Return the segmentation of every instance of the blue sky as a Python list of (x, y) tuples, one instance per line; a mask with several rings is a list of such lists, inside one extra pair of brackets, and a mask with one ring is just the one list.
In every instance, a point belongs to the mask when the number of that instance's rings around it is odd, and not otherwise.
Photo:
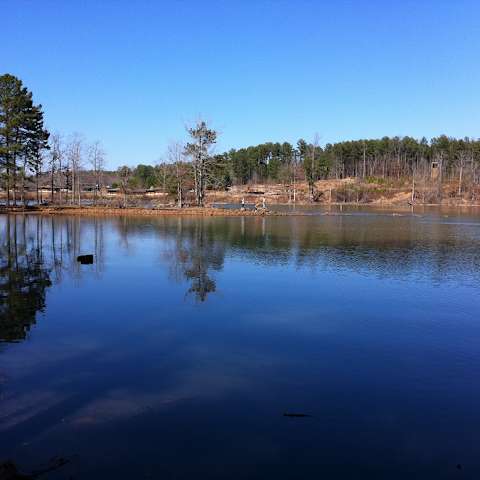
[(0, 71), (18, 75), (33, 92), (36, 101), (44, 105), (47, 124), (52, 131), (83, 133), (89, 140), (101, 139), (108, 154), (108, 165), (113, 168), (121, 164), (155, 163), (164, 152), (169, 141), (185, 138), (185, 124), (202, 116), (221, 132), (218, 151), (269, 141), (295, 141), (301, 137), (311, 140), (317, 131), (323, 143), (347, 139), (394, 135), (433, 136), (443, 133), (454, 136), (480, 136), (480, 2), (460, 0), (373, 1), (207, 1), (202, 2), (116, 1), (40, 1), (0, 0), (3, 40), (0, 44)]

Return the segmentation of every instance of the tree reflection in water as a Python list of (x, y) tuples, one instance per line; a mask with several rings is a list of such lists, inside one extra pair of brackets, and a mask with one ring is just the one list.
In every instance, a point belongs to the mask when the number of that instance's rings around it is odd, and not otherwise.
[[(46, 294), (51, 284), (58, 284), (67, 276), (79, 282), (87, 271), (99, 277), (103, 270), (105, 252), (104, 229), (115, 226), (123, 248), (129, 254), (133, 253), (129, 239), (139, 232), (144, 233), (144, 224), (136, 220), (121, 218), (109, 221), (101, 218), (53, 217), (25, 215), (11, 215), (1, 217), (0, 242), (0, 341), (13, 342), (25, 339), (39, 312), (43, 312), (46, 306)], [(214, 225), (205, 225), (202, 219), (186, 220), (179, 218), (174, 222), (155, 222), (154, 233), (173, 247), (167, 254), (172, 275), (177, 280), (187, 280), (190, 284), (186, 294), (193, 294), (196, 300), (204, 302), (209, 294), (216, 291), (216, 282), (212, 272), (219, 271), (223, 268), (226, 245), (224, 238), (216, 236)], [(86, 269), (76, 261), (77, 255), (94, 252), (95, 260), (93, 267)]]
[[(433, 217), (429, 222), (417, 217), (394, 217), (383, 215), (348, 216), (344, 215), (257, 218), (185, 217), (113, 217), (109, 218), (69, 216), (2, 215), (0, 219), (0, 341), (19, 341), (25, 338), (38, 313), (45, 309), (47, 291), (52, 284), (60, 283), (66, 276), (79, 283), (85, 275), (102, 276), (105, 254), (109, 253), (117, 258), (141, 256), (140, 248), (157, 253), (159, 247), (170, 271), (170, 278), (178, 282), (188, 282), (187, 294), (199, 302), (205, 302), (213, 292), (217, 292), (218, 273), (224, 268), (225, 258), (236, 258), (248, 263), (269, 266), (290, 266), (292, 278), (296, 269), (310, 269), (351, 272), (362, 275), (416, 281), (426, 279), (439, 285), (450, 277), (478, 285), (480, 268), (479, 238), (477, 224), (447, 222)], [(81, 267), (76, 260), (77, 255), (94, 253), (94, 265)], [(127, 276), (129, 266), (124, 264), (121, 271)], [(147, 275), (151, 270), (140, 271)]]
[(210, 293), (217, 291), (216, 281), (213, 274), (223, 269), (225, 254), (229, 244), (224, 235), (223, 223), (211, 222), (201, 217), (192, 218), (176, 217), (161, 217), (147, 220), (141, 217), (132, 217), (124, 216), (113, 220), (123, 252), (129, 256), (136, 254), (135, 247), (137, 240), (148, 238), (152, 235), (159, 239), (159, 243), (163, 245), (162, 257), (169, 267), (171, 279), (176, 282), (181, 282), (187, 280), (190, 284), (186, 294), (192, 294), (197, 301), (204, 302)]
[(216, 291), (216, 282), (212, 275), (212, 271), (221, 271), (223, 267), (225, 255), (225, 242), (216, 240), (212, 236), (201, 219), (196, 219), (188, 223), (188, 228), (184, 228), (183, 218), (178, 218), (177, 222), (177, 226), (173, 249), (166, 254), (166, 258), (170, 259), (171, 263), (171, 271), (172, 275), (176, 280), (187, 279), (191, 284), (186, 294), (193, 294), (197, 301), (204, 302), (209, 294)]
[(1, 232), (0, 251), (0, 341), (14, 342), (25, 339), (26, 335), (30, 328), (35, 322), (37, 311), (43, 311), (45, 307), (45, 300), (46, 290), (51, 284), (49, 268), (44, 267), (43, 260), (42, 229), (42, 223), (37, 216), (35, 235), (32, 231), (27, 232), (25, 217), (7, 217), (6, 222), (6, 228)]
[[(81, 279), (82, 273), (76, 259), (82, 248), (82, 223), (80, 218), (31, 216), (23, 215), (8, 215), (1, 218), (0, 227), (0, 342), (17, 342), (25, 339), (31, 327), (35, 324), (37, 312), (43, 312), (46, 306), (46, 292), (53, 283), (60, 283), (65, 274)], [(101, 273), (103, 266), (103, 222), (96, 220), (89, 222), (88, 237), (97, 258), (94, 270), (97, 275)]]

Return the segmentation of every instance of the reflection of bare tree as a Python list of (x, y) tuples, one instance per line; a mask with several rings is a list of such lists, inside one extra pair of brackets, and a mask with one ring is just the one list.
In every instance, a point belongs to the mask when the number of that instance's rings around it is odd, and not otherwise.
[(96, 261), (94, 267), (96, 275), (100, 275), (102, 271), (104, 250), (103, 223), (97, 219), (83, 222), (77, 217), (52, 217), (20, 215), (7, 216), (0, 217), (0, 341), (16, 341), (24, 339), (30, 328), (35, 322), (37, 312), (44, 311), (47, 288), (54, 282), (59, 283), (67, 276), (80, 280), (87, 270), (82, 270), (75, 258), (84, 248), (94, 252)]
[(129, 234), (135, 231), (136, 223), (134, 219), (133, 223), (130, 218), (126, 216), (116, 219), (116, 224), (120, 242), (121, 247), (124, 249), (127, 254), (133, 254), (133, 248), (129, 240)]
[[(292, 265), (299, 269), (312, 268), (356, 271), (388, 277), (404, 278), (410, 273), (427, 276), (439, 284), (452, 272), (478, 284), (480, 267), (479, 241), (476, 228), (441, 222), (420, 223), (413, 218), (401, 217), (394, 220), (388, 216), (373, 216), (359, 217), (343, 215), (253, 218), (187, 217), (118, 217), (107, 219), (101, 217), (20, 215), (16, 216), (2, 215), (0, 219), (0, 340), (18, 340), (23, 339), (35, 320), (36, 313), (45, 307), (45, 295), (51, 282), (56, 283), (73, 278), (79, 283), (85, 275), (102, 275), (106, 232), (114, 233), (126, 254), (136, 254), (141, 241), (157, 238), (159, 247), (167, 247), (166, 257), (174, 280), (190, 283), (187, 292), (203, 303), (210, 293), (217, 291), (217, 279), (215, 273), (222, 270), (226, 255), (265, 265)], [(76, 261), (77, 255), (93, 252), (95, 259), (93, 266), (83, 267)]]
[(220, 271), (223, 267), (226, 246), (224, 241), (216, 241), (209, 237), (205, 224), (200, 220), (192, 221), (188, 222), (188, 227), (184, 227), (183, 219), (179, 218), (177, 222), (177, 234), (174, 238), (174, 246), (171, 252), (168, 253), (168, 257), (172, 264), (171, 268), (172, 276), (178, 280), (184, 278), (191, 282), (188, 292), (194, 294), (196, 299), (201, 302), (205, 301), (209, 293), (216, 292), (216, 284), (215, 280), (211, 275), (211, 271)]
[(104, 247), (105, 243), (104, 236), (104, 228), (105, 222), (97, 217), (95, 217), (93, 221), (93, 225), (94, 233), (93, 231), (94, 245), (94, 255), (96, 259), (95, 266), (95, 272), (97, 277), (99, 277), (103, 271), (103, 267), (104, 265), (103, 261), (105, 257), (105, 251)]
[(223, 237), (222, 231), (218, 231), (219, 224), (209, 222), (202, 218), (168, 218), (160, 217), (146, 221), (145, 219), (125, 216), (114, 220), (121, 246), (128, 254), (132, 254), (135, 243), (130, 240), (137, 236), (143, 236), (146, 232), (153, 233), (173, 246), (164, 254), (170, 265), (171, 277), (178, 282), (186, 279), (191, 283), (187, 293), (192, 293), (198, 301), (205, 301), (209, 293), (216, 291), (216, 283), (211, 271), (218, 271), (222, 269), (226, 250), (228, 244)]

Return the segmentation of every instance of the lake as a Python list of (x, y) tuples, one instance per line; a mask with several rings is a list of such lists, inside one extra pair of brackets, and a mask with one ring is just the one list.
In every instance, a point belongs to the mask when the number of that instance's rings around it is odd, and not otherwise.
[[(304, 210), (308, 215), (259, 217), (164, 217), (0, 216), (0, 459), (12, 459), (26, 473), (42, 468), (58, 456), (70, 462), (47, 476), (51, 479), (160, 479), (436, 478), (480, 478), (480, 214), (476, 211), (422, 209), (412, 213), (346, 208), (329, 210)], [(94, 264), (83, 265), (76, 261), (80, 254), (94, 254)]]

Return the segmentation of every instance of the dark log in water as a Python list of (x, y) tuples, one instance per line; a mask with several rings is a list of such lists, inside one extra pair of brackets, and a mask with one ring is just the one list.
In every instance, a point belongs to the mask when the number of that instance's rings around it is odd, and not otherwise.
[(81, 263), (82, 265), (93, 264), (93, 254), (89, 254), (85, 255), (81, 255), (77, 257), (77, 262)]

